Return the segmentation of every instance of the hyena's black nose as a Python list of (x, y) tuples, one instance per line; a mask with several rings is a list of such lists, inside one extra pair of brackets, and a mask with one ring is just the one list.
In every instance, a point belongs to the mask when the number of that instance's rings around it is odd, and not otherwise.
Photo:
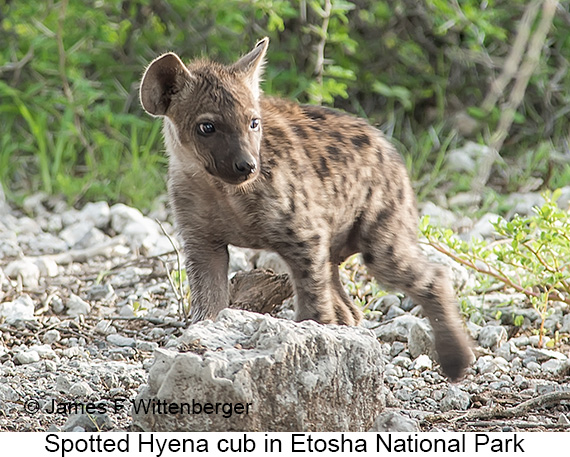
[(234, 162), (234, 170), (243, 177), (248, 176), (252, 174), (256, 171), (257, 165), (255, 159), (251, 158), (247, 159), (242, 159)]

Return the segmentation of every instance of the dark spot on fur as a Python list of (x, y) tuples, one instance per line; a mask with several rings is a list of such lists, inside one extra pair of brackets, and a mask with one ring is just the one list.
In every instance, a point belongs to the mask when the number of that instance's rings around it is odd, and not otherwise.
[(400, 188), (398, 191), (398, 200), (401, 201), (402, 201), (404, 197), (403, 192), (403, 188)]
[(335, 130), (333, 130), (327, 134), (337, 143), (343, 144), (344, 142), (344, 136), (339, 132)]
[(303, 139), (308, 139), (308, 135), (306, 131), (302, 126), (294, 125), (292, 128), (293, 132), (299, 137)]
[(374, 257), (371, 253), (367, 252), (366, 251), (363, 255), (363, 259), (366, 264), (370, 264), (373, 263), (374, 259)]
[(304, 241), (300, 241), (296, 243), (296, 246), (302, 249), (306, 249), (307, 245), (308, 244)]
[(311, 237), (311, 241), (314, 243), (316, 243), (320, 242), (321, 236), (318, 234), (316, 234)]
[(301, 271), (301, 278), (305, 279), (309, 277), (310, 273), (308, 270), (304, 269), (302, 270)]
[(326, 147), (326, 149), (331, 159), (331, 160), (338, 161), (340, 158), (340, 152), (338, 148), (334, 146), (330, 146), (330, 145)]
[(386, 255), (388, 258), (392, 258), (394, 255), (394, 249), (392, 245), (390, 245), (386, 247)]
[(293, 243), (283, 239), (281, 240), (276, 240), (270, 239), (272, 240), (270, 245), (272, 249), (277, 251), (278, 252), (280, 251), (287, 252), (291, 251), (293, 248)]
[(424, 295), (426, 300), (431, 301), (435, 300), (435, 296), (433, 292), (429, 291)]
[(377, 224), (381, 226), (385, 226), (388, 222), (390, 218), (391, 214), (391, 213), (388, 209), (384, 209), (380, 211), (379, 211), (376, 217)]
[(329, 154), (330, 159), (334, 161), (339, 162), (344, 165), (346, 165), (349, 159), (352, 160), (354, 156), (348, 151), (343, 149), (339, 149), (339, 148), (335, 146), (330, 145), (326, 147)]
[(271, 150), (274, 148), (274, 144), (272, 140), (272, 137), (268, 135), (264, 135), (262, 138), (263, 145), (265, 149), (270, 150)]
[(304, 114), (310, 118), (314, 120), (325, 120), (329, 116), (338, 116), (343, 114), (336, 110), (329, 108), (320, 106), (306, 105), (302, 105), (301, 108)]
[(338, 305), (334, 307), (336, 322), (337, 324), (341, 324), (345, 322), (346, 321), (344, 313), (344, 308)]
[(319, 163), (319, 165), (317, 169), (317, 173), (322, 182), (325, 178), (330, 176), (330, 171), (326, 161), (326, 157), (321, 157)]
[(284, 138), (286, 136), (284, 130), (277, 126), (271, 126), (271, 134), (276, 137), (280, 138)]
[(373, 194), (373, 190), (371, 186), (368, 190), (365, 200), (367, 201), (365, 202), (369, 202)]
[(295, 232), (294, 231), (291, 227), (287, 227), (286, 232), (287, 236), (291, 237), (294, 236)]
[(296, 191), (295, 187), (293, 183), (289, 183), (288, 196), (289, 194), (289, 208), (291, 212), (291, 213), (295, 213), (296, 208), (295, 197)]
[(313, 120), (322, 120), (326, 119), (326, 113), (320, 107), (308, 105), (304, 105), (301, 107), (304, 114), (308, 117)]
[(435, 284), (434, 280), (432, 280), (424, 289), (422, 295), (427, 301), (431, 301), (435, 300), (435, 295), (433, 291)]
[(361, 148), (361, 147), (370, 145), (370, 140), (368, 136), (364, 134), (361, 134), (350, 138), (355, 147)]
[(290, 209), (291, 213), (295, 213), (296, 207), (295, 203), (295, 199), (292, 197), (290, 197), (289, 200), (289, 211)]

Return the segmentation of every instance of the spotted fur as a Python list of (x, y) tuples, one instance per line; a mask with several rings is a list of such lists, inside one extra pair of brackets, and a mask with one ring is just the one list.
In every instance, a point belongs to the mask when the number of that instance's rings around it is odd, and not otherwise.
[(304, 105), (278, 98), (265, 97), (260, 93), (259, 85), (268, 39), (263, 39), (252, 51), (230, 66), (199, 59), (186, 65), (173, 53), (165, 54), (150, 64), (141, 83), (141, 102), (147, 113), (164, 118), (164, 136), (169, 158), (169, 190), (171, 203), (184, 246), (188, 279), (192, 294), (192, 320), (196, 321), (213, 317), (229, 304), (228, 279), (228, 244), (277, 252), (289, 264), (296, 294), (296, 316), (298, 320), (311, 319), (324, 323), (355, 325), (361, 320), (361, 312), (351, 301), (340, 282), (338, 264), (354, 252), (362, 252), (364, 261), (374, 276), (387, 286), (405, 291), (413, 300), (422, 305), (434, 329), (437, 350), (444, 372), (452, 379), (460, 378), (470, 359), (470, 351), (460, 323), (451, 285), (444, 268), (429, 263), (417, 244), (417, 214), (414, 195), (402, 159), (382, 134), (363, 120), (329, 108)]

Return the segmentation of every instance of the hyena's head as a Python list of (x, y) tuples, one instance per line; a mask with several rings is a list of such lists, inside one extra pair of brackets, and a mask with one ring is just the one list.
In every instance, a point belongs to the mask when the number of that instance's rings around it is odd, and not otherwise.
[(259, 84), (269, 39), (264, 38), (246, 55), (229, 67), (213, 62), (198, 60), (185, 65), (175, 53), (167, 53), (157, 58), (149, 66), (144, 74), (140, 88), (141, 105), (150, 115), (164, 117), (164, 133), (169, 153), (176, 155), (179, 163), (193, 168), (202, 167), (211, 175), (233, 185), (249, 182), (259, 175), (262, 122), (259, 104)]

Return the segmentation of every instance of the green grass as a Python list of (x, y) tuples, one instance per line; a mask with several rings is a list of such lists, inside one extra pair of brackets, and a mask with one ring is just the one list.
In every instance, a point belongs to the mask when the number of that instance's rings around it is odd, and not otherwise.
[(148, 208), (156, 196), (165, 191), (166, 159), (163, 153), (160, 122), (142, 118), (132, 114), (113, 114), (108, 106), (96, 108), (88, 115), (79, 115), (75, 106), (50, 104), (38, 93), (39, 87), (34, 87), (25, 92), (19, 91), (0, 81), (0, 99), (10, 99), (12, 103), (0, 105), (0, 118), (7, 134), (3, 135), (0, 141), (0, 181), (12, 185), (5, 186), (8, 197), (16, 202), (32, 189), (50, 194), (63, 194), (72, 204), (84, 200), (107, 199), (111, 201), (124, 201), (142, 208)]

